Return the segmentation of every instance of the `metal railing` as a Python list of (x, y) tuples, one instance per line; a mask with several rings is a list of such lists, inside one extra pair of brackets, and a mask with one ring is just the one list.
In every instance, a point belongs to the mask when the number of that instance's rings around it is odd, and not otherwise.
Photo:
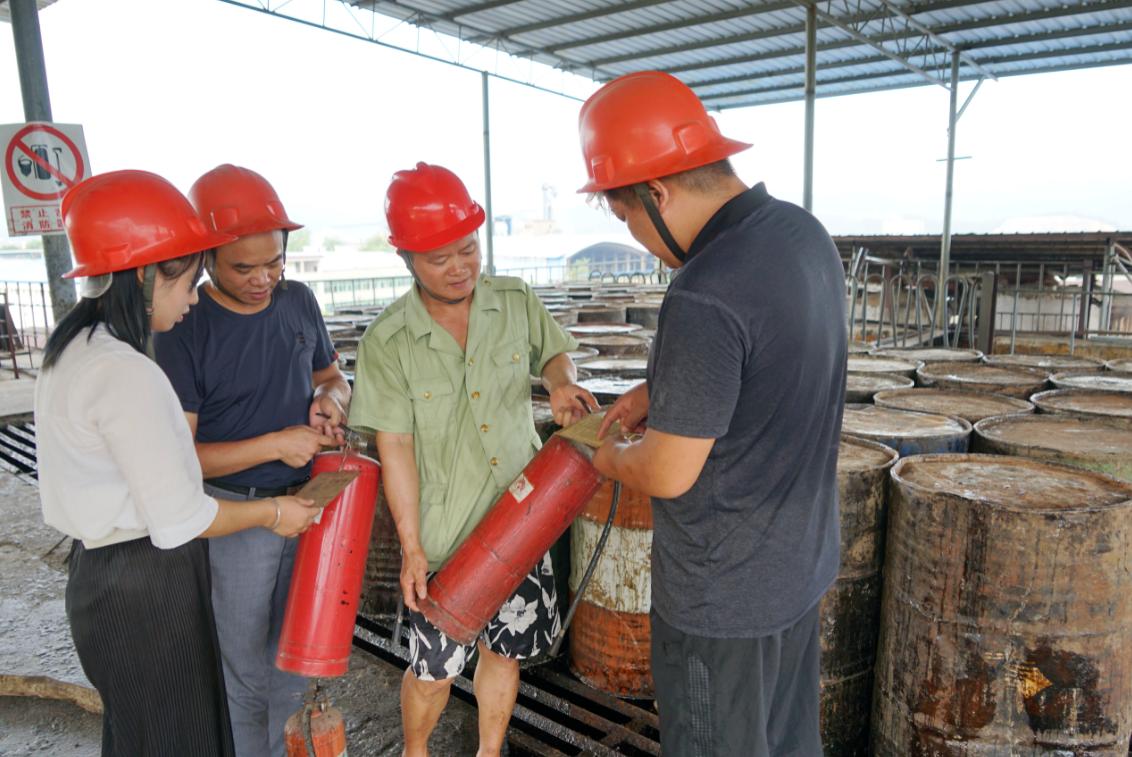
[[(1067, 341), (1072, 352), (1077, 340), (1098, 338), (1132, 340), (1132, 256), (1115, 244), (1101, 271), (1095, 270), (1090, 262), (963, 262), (952, 267), (941, 291), (936, 270), (919, 261), (882, 259), (870, 256), (864, 248), (856, 250), (847, 263), (846, 286), (849, 331), (853, 339), (884, 345), (908, 346), (927, 345), (991, 347), (995, 332), (1010, 335), (1011, 352), (1022, 335), (1056, 336)], [(937, 295), (946, 290), (946, 306), (940, 323)]]
[[(312, 277), (307, 279), (300, 273), (291, 277), (311, 288), (325, 313), (333, 313), (343, 308), (380, 306), (389, 304), (407, 291), (412, 284), (412, 278), (408, 275), (330, 279)], [(613, 261), (606, 265), (555, 265), (519, 267), (498, 269), (496, 274), (519, 277), (534, 287), (572, 282), (586, 282), (599, 281), (608, 283), (645, 284), (668, 284), (669, 272), (663, 268), (651, 271), (627, 270), (620, 261)]]

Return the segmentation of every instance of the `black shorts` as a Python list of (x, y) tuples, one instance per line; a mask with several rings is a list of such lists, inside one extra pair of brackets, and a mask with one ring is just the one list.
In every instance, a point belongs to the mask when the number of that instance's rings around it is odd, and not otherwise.
[(666, 757), (710, 757), (714, 755), (743, 755), (747, 757), (812, 757), (822, 754), (819, 717), (820, 687), (819, 606), (815, 606), (793, 625), (777, 633), (756, 638), (720, 639), (689, 635), (670, 626), (654, 610), (650, 616), (652, 636), (651, 660), (659, 715), (662, 751)]
[[(511, 659), (521, 660), (536, 656), (547, 650), (561, 630), (552, 564), (548, 552), (522, 582), (511, 598), (505, 602), (480, 635), (480, 639), (492, 652)], [(435, 681), (453, 678), (461, 673), (468, 662), (475, 656), (476, 644), (462, 645), (452, 640), (417, 612), (407, 608), (409, 620), (409, 665), (417, 678), (424, 681)]]

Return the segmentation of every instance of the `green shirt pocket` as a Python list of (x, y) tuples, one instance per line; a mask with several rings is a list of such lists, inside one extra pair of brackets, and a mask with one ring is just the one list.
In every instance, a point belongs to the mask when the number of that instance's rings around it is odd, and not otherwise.
[(509, 404), (525, 398), (529, 401), (530, 389), (530, 380), (529, 345), (525, 338), (511, 341), (492, 351), (492, 359), (502, 390), (501, 397)]
[(433, 430), (444, 427), (445, 424), (451, 423), (455, 413), (457, 397), (451, 382), (447, 376), (438, 376), (419, 379), (409, 383), (413, 405), (414, 426), (421, 430)]

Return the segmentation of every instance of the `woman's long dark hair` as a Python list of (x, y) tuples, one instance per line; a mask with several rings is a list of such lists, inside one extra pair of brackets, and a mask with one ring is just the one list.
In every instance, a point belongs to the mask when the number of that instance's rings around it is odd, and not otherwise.
[[(150, 332), (150, 319), (146, 311), (142, 287), (138, 280), (135, 268), (113, 273), (112, 283), (107, 291), (97, 298), (82, 298), (56, 325), (46, 343), (42, 365), (43, 370), (51, 369), (67, 346), (86, 328), (88, 341), (98, 323), (104, 323), (111, 334), (143, 354)], [(195, 266), (198, 281), (202, 270), (203, 254), (199, 252), (155, 264), (163, 279), (176, 279)]]

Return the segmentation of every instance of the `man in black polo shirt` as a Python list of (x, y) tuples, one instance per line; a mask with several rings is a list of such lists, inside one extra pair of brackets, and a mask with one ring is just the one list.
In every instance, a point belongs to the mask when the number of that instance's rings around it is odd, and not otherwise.
[[(351, 390), (339, 368), (315, 295), (301, 283), (282, 283), (287, 233), (301, 227), (288, 217), (273, 187), (258, 172), (223, 164), (200, 177), (190, 190), (189, 197), (205, 224), (239, 238), (205, 255), (209, 281), (201, 285), (199, 302), (173, 330), (155, 339), (156, 356), (178, 395), (195, 438), (207, 493), (230, 500), (264, 499), (289, 492), (309, 477), (312, 457), (324, 446), (336, 444), (337, 427), (345, 418)], [(297, 543), (264, 529), (252, 529), (210, 541), (212, 596), (236, 752), (242, 757), (276, 757), (283, 754), (285, 718), (301, 707), (307, 679), (277, 670), (274, 665)]]
[(727, 157), (751, 146), (724, 138), (691, 90), (667, 73), (645, 72), (622, 76), (600, 89), (582, 106), (579, 129), (590, 182), (580, 191), (598, 194), (641, 244), (677, 272), (663, 302), (645, 382), (618, 401), (607, 414), (601, 434), (618, 420), (622, 428), (645, 431), (638, 442), (611, 435), (595, 455), (594, 464), (605, 474), (652, 496), (654, 523), (652, 558), (652, 663), (660, 715), (662, 748), (666, 755), (819, 755), (819, 599), (836, 578), (840, 558), (836, 470), (846, 370), (846, 336), (843, 270), (836, 249), (821, 224), (806, 211), (770, 196), (762, 184), (749, 188), (735, 176)]

